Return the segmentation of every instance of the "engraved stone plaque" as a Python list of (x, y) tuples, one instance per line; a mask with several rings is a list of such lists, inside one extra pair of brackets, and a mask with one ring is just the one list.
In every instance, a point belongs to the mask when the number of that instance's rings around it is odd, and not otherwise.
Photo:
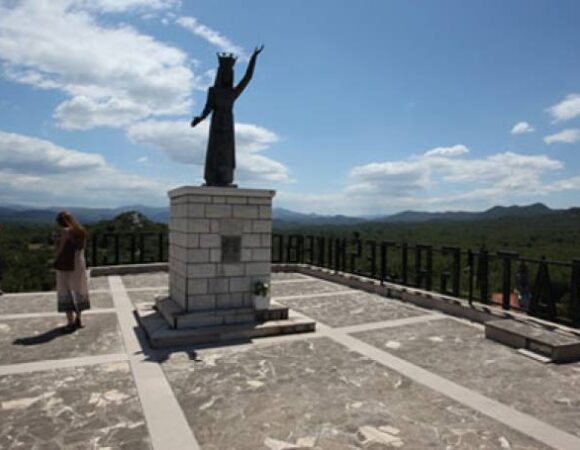
[(224, 263), (237, 263), (241, 261), (241, 236), (221, 236), (221, 253), (222, 257), (221, 262)]

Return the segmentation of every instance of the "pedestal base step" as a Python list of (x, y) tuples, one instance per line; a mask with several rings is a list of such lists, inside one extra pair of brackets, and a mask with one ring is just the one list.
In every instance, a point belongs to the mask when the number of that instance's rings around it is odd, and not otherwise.
[(527, 322), (521, 322), (510, 319), (490, 321), (485, 323), (485, 334), (486, 338), (493, 340), (518, 349), (525, 349), (548, 358), (553, 362), (568, 362), (580, 360), (580, 338), (574, 335), (555, 330), (548, 329), (539, 325)]
[(167, 322), (170, 328), (176, 329), (209, 327), (213, 327), (221, 325), (228, 325), (269, 321), (274, 320), (284, 320), (288, 319), (288, 308), (281, 305), (271, 305), (267, 310), (255, 310), (252, 308), (235, 308), (219, 310), (187, 312), (173, 301), (170, 297), (160, 297), (155, 300), (155, 308)]
[(135, 312), (139, 322), (153, 348), (160, 348), (178, 346), (187, 346), (221, 342), (247, 340), (254, 338), (287, 334), (310, 332), (315, 331), (316, 322), (296, 317), (290, 317), (283, 320), (272, 320), (262, 323), (255, 321), (250, 323), (227, 325), (207, 326), (195, 328), (186, 328), (176, 329), (170, 328), (165, 318), (160, 313), (153, 309), (140, 309)]

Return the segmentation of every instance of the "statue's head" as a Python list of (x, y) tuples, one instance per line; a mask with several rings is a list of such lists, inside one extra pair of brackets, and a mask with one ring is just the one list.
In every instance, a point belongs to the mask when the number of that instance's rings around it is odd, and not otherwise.
[(214, 85), (216, 87), (233, 87), (234, 79), (234, 73), (233, 68), (237, 59), (230, 53), (218, 53), (219, 65)]

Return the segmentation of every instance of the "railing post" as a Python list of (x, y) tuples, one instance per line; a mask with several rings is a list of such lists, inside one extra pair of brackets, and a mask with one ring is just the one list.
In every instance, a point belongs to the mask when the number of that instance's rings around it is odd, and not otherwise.
[(452, 287), (452, 295), (456, 297), (460, 295), (461, 254), (459, 247), (454, 247), (444, 246), (442, 249), (442, 253), (445, 257), (450, 254), (452, 257), (451, 281)]
[(163, 262), (164, 260), (164, 245), (163, 247), (164, 242), (164, 238), (163, 233), (160, 232), (158, 235), (158, 250), (159, 248), (158, 258), (159, 262)]
[(120, 264), (120, 257), (119, 238), (119, 234), (117, 233), (115, 234), (114, 235), (115, 255), (115, 264), (118, 265)]
[(360, 239), (360, 235), (358, 232), (354, 232), (351, 242), (353, 248), (350, 253), (349, 263), (350, 267), (350, 273), (357, 273), (356, 266), (356, 259), (362, 257), (362, 244)]
[(414, 260), (415, 272), (414, 281), (415, 287), (422, 288), (422, 281), (423, 277), (422, 270), (422, 245), (416, 243), (415, 250), (415, 256)]
[(425, 289), (428, 291), (432, 291), (433, 269), (433, 249), (431, 245), (427, 245), (426, 248), (426, 285)]
[(380, 269), (381, 285), (385, 285), (384, 284), (388, 277), (388, 248), (396, 245), (392, 242), (388, 242), (384, 241), (380, 243)]
[(92, 266), (94, 267), (98, 265), (98, 259), (97, 255), (98, 249), (98, 236), (97, 234), (93, 234), (92, 239), (92, 256), (91, 254), (92, 260)]
[(580, 295), (579, 291), (580, 287), (580, 260), (575, 259), (572, 263), (571, 272), (570, 295), (570, 310), (571, 318), (573, 326), (580, 326)]
[(279, 259), (281, 263), (288, 262), (284, 260), (284, 235), (280, 233), (279, 238), (278, 245), (278, 249)]
[(480, 301), (483, 303), (487, 303), (489, 300), (489, 291), (488, 260), (488, 253), (483, 246), (479, 251), (478, 272), (478, 278), (480, 290)]
[(370, 266), (370, 274), (372, 279), (376, 278), (377, 267), (376, 262), (376, 242), (373, 240), (369, 241), (366, 241), (366, 245), (369, 251), (368, 262), (369, 260)]
[(502, 308), (505, 310), (509, 310), (511, 306), (511, 266), (512, 258), (519, 256), (513, 252), (498, 252), (498, 256), (502, 259)]
[(325, 246), (326, 241), (325, 237), (320, 236), (316, 238), (317, 242), (317, 265), (324, 268), (326, 249), (326, 244)]
[(131, 264), (135, 264), (136, 262), (136, 254), (135, 256), (136, 250), (136, 241), (135, 234), (134, 233), (130, 234), (130, 236), (131, 240), (130, 241)]
[(140, 232), (139, 237), (139, 259), (140, 263), (144, 263), (145, 261), (145, 234)]
[(332, 264), (334, 260), (334, 254), (333, 249), (334, 251), (333, 243), (334, 239), (331, 237), (328, 238), (327, 253), (327, 268), (332, 268)]
[(308, 242), (308, 264), (312, 265), (313, 263), (314, 265), (314, 236), (310, 235), (309, 234), (306, 238)]
[(401, 282), (404, 286), (408, 284), (408, 244), (404, 241), (401, 246), (401, 261), (402, 269), (401, 278)]
[(469, 304), (472, 304), (474, 295), (474, 282), (473, 284), (474, 278), (474, 255), (471, 249), (467, 250), (468, 264), (469, 275), (468, 284), (468, 298)]
[(556, 317), (556, 310), (549, 271), (545, 256), (542, 256), (539, 266), (534, 286), (534, 290), (530, 304), (530, 314), (538, 315), (539, 314), (544, 315), (540, 308), (542, 301), (547, 304), (547, 315), (549, 320), (554, 320)]

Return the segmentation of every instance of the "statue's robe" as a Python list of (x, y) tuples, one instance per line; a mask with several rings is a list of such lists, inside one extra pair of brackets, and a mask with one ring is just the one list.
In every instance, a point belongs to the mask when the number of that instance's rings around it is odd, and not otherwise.
[(234, 128), (233, 107), (236, 97), (236, 91), (234, 88), (222, 87), (211, 87), (208, 92), (208, 98), (206, 108), (211, 108), (212, 112), (209, 135), (207, 153), (205, 164), (205, 180), (207, 185), (214, 186), (229, 186), (233, 183), (234, 170), (236, 166), (235, 155), (235, 145)]

